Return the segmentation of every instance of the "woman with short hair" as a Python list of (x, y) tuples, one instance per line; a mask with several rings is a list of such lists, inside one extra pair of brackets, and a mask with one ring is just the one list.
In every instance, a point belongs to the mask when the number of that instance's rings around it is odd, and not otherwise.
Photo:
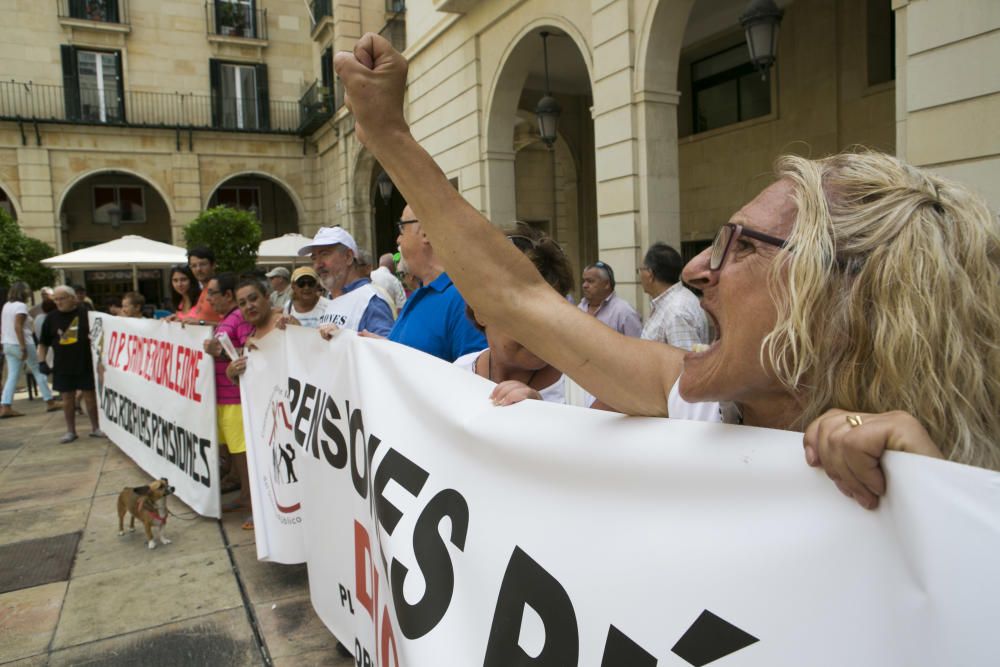
[(49, 412), (61, 409), (61, 404), (54, 398), (46, 377), (39, 368), (36, 348), (33, 336), (33, 326), (26, 303), (31, 295), (31, 289), (26, 283), (18, 281), (9, 288), (7, 302), (0, 313), (0, 335), (7, 367), (7, 379), (4, 385), (0, 399), (0, 419), (23, 416), (23, 413), (13, 410), (12, 403), (14, 394), (21, 372), (23, 363), (27, 365), (35, 380)]

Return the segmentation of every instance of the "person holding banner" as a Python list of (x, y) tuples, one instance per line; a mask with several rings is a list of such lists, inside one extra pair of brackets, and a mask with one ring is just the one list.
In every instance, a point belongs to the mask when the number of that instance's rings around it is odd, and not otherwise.
[(183, 264), (172, 266), (170, 274), (170, 278), (172, 297), (172, 301), (177, 317), (183, 319), (188, 318), (195, 305), (200, 300), (202, 289), (189, 266)]
[(569, 304), (541, 278), (532, 263), (455, 190), (427, 152), (413, 139), (402, 111), (408, 63), (383, 37), (366, 33), (351, 51), (335, 55), (337, 75), (344, 84), (357, 135), (398, 186), (460, 291), (486, 326), (498, 326), (535, 354), (558, 367), (602, 401), (627, 414), (734, 421), (748, 425), (802, 431), (807, 464), (822, 467), (840, 490), (866, 508), (874, 508), (887, 489), (879, 458), (889, 448), (1000, 470), (1000, 286), (1000, 223), (976, 194), (891, 156), (873, 152), (840, 154), (816, 161), (788, 155), (776, 163), (776, 180), (722, 225), (712, 245), (686, 265), (681, 279), (704, 292), (702, 304), (718, 337), (707, 349), (689, 352), (660, 343), (623, 337)]
[[(458, 366), (496, 383), (491, 399), (498, 405), (509, 405), (527, 399), (542, 400), (562, 404), (576, 404), (567, 393), (567, 383), (563, 373), (532, 353), (496, 327), (487, 327), (477, 320), (473, 308), (466, 306), (467, 317), (487, 337), (488, 347), (484, 350), (463, 355), (453, 362)], [(518, 222), (513, 229), (507, 231), (507, 239), (530, 259), (541, 275), (559, 294), (568, 294), (573, 288), (572, 266), (557, 242), (522, 222)]]
[(223, 504), (223, 512), (249, 510), (251, 505), (250, 489), (246, 456), (246, 446), (241, 407), (240, 388), (229, 379), (226, 371), (231, 361), (238, 357), (254, 329), (254, 325), (246, 321), (237, 305), (236, 295), (237, 283), (235, 274), (226, 272), (218, 275), (208, 281), (205, 289), (206, 297), (220, 319), (213, 336), (204, 341), (204, 350), (215, 359), (218, 443), (228, 449), (232, 466), (240, 483), (240, 494), (237, 500)]

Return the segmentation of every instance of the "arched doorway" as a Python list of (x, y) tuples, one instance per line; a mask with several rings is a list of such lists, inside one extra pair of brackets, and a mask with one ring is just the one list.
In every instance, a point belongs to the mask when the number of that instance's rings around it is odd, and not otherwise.
[[(385, 172), (376, 161), (375, 167), (372, 171), (369, 183), (369, 200), (371, 204), (372, 218), (371, 227), (373, 231), (373, 249), (375, 262), (382, 254), (396, 252), (398, 232), (395, 223), (401, 218), (406, 202), (399, 190), (393, 185), (385, 198), (380, 182)], [(388, 178), (387, 173), (384, 178)]]
[[(578, 276), (582, 266), (598, 258), (597, 216), (594, 126), (590, 110), (593, 104), (590, 70), (577, 37), (561, 26), (534, 25), (513, 41), (497, 77), (488, 111), (487, 140), (488, 212), (493, 224), (504, 226), (520, 219), (548, 232), (564, 247)], [(561, 106), (557, 139), (551, 148), (540, 140), (534, 109), (545, 92), (542, 31), (548, 32), (549, 89)]]
[[(84, 175), (71, 184), (63, 194), (59, 207), (59, 220), (63, 251), (67, 252), (84, 248), (120, 238), (131, 234), (166, 243), (171, 243), (171, 210), (160, 189), (148, 179), (126, 171), (109, 169)], [(109, 303), (133, 289), (131, 270), (67, 270), (67, 280), (71, 283), (85, 286), (89, 297), (99, 309), (105, 309)], [(145, 297), (148, 305), (155, 306), (163, 302), (169, 294), (164, 271), (156, 269), (144, 269), (139, 272), (139, 290)]]
[(208, 208), (222, 205), (254, 213), (261, 225), (262, 239), (276, 238), (288, 233), (299, 233), (299, 209), (289, 190), (284, 185), (268, 175), (255, 173), (244, 173), (231, 176), (216, 186), (209, 197)]
[(355, 162), (352, 183), (352, 233), (361, 247), (370, 248), (375, 262), (381, 254), (397, 252), (397, 232), (395, 223), (400, 219), (406, 202), (399, 190), (393, 185), (388, 189), (388, 197), (384, 197), (379, 183), (385, 171), (368, 150), (362, 148)]
[(15, 221), (18, 219), (17, 208), (12, 198), (4, 187), (0, 186), (0, 208), (8, 214)]

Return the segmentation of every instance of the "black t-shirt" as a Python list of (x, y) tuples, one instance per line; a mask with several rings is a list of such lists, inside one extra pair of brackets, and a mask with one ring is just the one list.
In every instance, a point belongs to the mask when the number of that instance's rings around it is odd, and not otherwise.
[(41, 334), (40, 343), (52, 348), (54, 355), (53, 372), (58, 375), (92, 374), (92, 363), (89, 334), (88, 306), (81, 304), (75, 310), (68, 312), (56, 310), (49, 313), (43, 323)]

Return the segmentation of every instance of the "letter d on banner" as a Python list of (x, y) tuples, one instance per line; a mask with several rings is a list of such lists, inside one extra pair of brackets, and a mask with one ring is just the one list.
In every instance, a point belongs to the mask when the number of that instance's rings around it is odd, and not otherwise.
[[(519, 547), (515, 547), (502, 582), (484, 661), (484, 667), (508, 667), (512, 665), (539, 667), (577, 664), (579, 653), (578, 625), (570, 598), (561, 584)], [(543, 646), (537, 657), (529, 656), (519, 644), (521, 626), (525, 606), (529, 606), (536, 611), (543, 623), (545, 635)]]

